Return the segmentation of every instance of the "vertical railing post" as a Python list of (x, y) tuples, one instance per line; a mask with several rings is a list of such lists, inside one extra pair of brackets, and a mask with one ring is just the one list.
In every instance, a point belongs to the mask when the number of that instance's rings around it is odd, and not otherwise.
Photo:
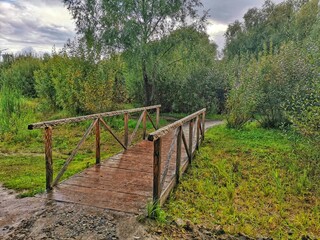
[(143, 140), (147, 139), (146, 138), (146, 122), (147, 114), (147, 110), (144, 110), (143, 115), (143, 121), (142, 119), (143, 125)]
[(128, 147), (129, 142), (129, 138), (128, 123), (129, 117), (128, 113), (124, 113), (124, 144), (127, 149)]
[(160, 109), (158, 106), (156, 109), (156, 128), (159, 129), (160, 114)]
[(204, 140), (205, 134), (205, 120), (206, 112), (203, 112), (202, 115), (202, 142)]
[(200, 116), (198, 115), (196, 119), (197, 119), (196, 122), (196, 149), (199, 150), (199, 146), (200, 132)]
[(161, 143), (162, 141), (160, 137), (159, 139), (155, 140), (154, 143), (154, 153), (153, 172), (153, 207), (155, 208), (157, 204), (161, 203), (160, 202), (161, 191), (160, 187), (161, 181)]
[(193, 139), (193, 128), (194, 122), (193, 124), (193, 120), (194, 119), (190, 120), (189, 125), (189, 163), (191, 164), (193, 152), (193, 143), (192, 145)]
[(101, 146), (100, 137), (100, 119), (97, 120), (99, 121), (97, 121), (95, 126), (96, 142), (96, 164), (100, 164), (101, 157), (100, 156), (100, 150)]
[(177, 140), (176, 161), (176, 183), (178, 184), (180, 180), (180, 175), (181, 159), (181, 155), (182, 139), (182, 126), (180, 126), (178, 130)]
[(53, 169), (52, 150), (52, 127), (46, 127), (45, 130), (45, 152), (46, 170), (46, 190), (48, 191), (52, 190), (53, 174)]

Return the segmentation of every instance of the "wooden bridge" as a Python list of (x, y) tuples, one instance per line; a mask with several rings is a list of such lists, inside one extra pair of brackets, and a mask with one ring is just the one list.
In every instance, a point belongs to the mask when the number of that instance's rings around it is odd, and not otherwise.
[[(147, 203), (158, 204), (162, 205), (175, 185), (179, 182), (180, 177), (191, 162), (195, 152), (204, 138), (205, 128), (205, 108), (171, 124), (159, 129), (160, 105), (148, 107), (104, 113), (72, 118), (29, 124), (28, 129), (36, 129), (43, 128), (45, 132), (46, 189), (47, 193), (41, 197), (58, 201), (81, 204), (91, 206), (118, 211), (138, 214), (145, 211)], [(83, 121), (92, 121), (91, 125), (84, 134), (77, 146), (66, 161), (61, 170), (53, 181), (52, 136), (52, 129), (59, 125)], [(93, 129), (95, 129), (96, 165), (81, 172), (64, 181), (59, 182), (62, 176), (82, 145)], [(102, 125), (115, 139), (123, 147), (124, 151), (102, 162), (100, 155), (100, 129)], [(124, 134), (123, 141), (118, 137), (103, 118), (124, 115)], [(128, 122), (130, 114), (140, 112), (142, 113), (131, 136), (129, 136)], [(143, 140), (132, 146), (130, 146), (142, 122)], [(146, 121), (149, 119), (156, 131), (147, 135)], [(151, 116), (151, 112), (155, 112), (155, 121)]]

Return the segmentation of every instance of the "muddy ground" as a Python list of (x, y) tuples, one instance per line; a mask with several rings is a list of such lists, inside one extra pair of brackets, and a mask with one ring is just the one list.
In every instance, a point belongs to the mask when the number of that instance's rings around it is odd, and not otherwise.
[(155, 239), (147, 233), (145, 228), (137, 219), (136, 215), (125, 214), (87, 206), (49, 201), (37, 197), (18, 199), (15, 193), (0, 186), (0, 239), (8, 240), (29, 239), (114, 239)]

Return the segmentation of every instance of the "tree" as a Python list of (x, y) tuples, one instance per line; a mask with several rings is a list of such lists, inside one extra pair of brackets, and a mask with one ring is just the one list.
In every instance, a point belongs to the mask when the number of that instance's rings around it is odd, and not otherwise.
[(133, 50), (141, 68), (143, 82), (145, 95), (145, 104), (150, 105), (153, 100), (154, 87), (152, 78), (149, 74), (147, 61), (149, 53), (148, 44), (152, 41), (159, 39), (186, 23), (186, 19), (191, 19), (195, 25), (197, 14), (196, 8), (202, 5), (200, 0), (155, 0), (151, 1), (143, 0), (64, 0), (65, 5), (72, 14), (76, 22), (77, 31), (86, 43), (91, 54), (97, 58), (101, 54), (107, 56), (112, 52), (120, 52), (126, 50)]

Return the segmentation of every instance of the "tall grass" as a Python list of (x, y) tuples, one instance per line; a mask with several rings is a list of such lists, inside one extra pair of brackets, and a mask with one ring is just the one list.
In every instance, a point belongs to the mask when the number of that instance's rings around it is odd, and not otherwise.
[(23, 142), (28, 141), (31, 137), (35, 137), (40, 134), (35, 131), (28, 131), (26, 126), (37, 119), (34, 113), (37, 104), (35, 101), (31, 101), (27, 99), (22, 96), (20, 91), (9, 86), (5, 84), (2, 87), (0, 91), (0, 139), (8, 144), (11, 142)]
[(17, 123), (21, 117), (22, 100), (21, 95), (18, 90), (14, 89), (10, 89), (7, 85), (5, 85), (1, 88), (0, 95), (0, 134), (14, 130), (15, 131), (17, 131)]

